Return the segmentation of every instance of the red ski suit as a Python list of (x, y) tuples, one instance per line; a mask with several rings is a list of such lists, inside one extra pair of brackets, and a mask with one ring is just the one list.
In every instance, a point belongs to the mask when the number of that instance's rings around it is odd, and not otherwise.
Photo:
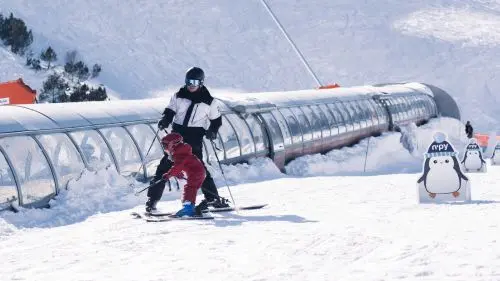
[(192, 153), (192, 149), (190, 145), (185, 143), (180, 143), (172, 148), (171, 156), (172, 154), (173, 165), (170, 170), (163, 175), (164, 180), (170, 177), (184, 178), (183, 172), (186, 174), (187, 182), (183, 189), (182, 202), (189, 201), (194, 204), (195, 204), (197, 192), (201, 186), (205, 179), (206, 175), (205, 169), (203, 163)]

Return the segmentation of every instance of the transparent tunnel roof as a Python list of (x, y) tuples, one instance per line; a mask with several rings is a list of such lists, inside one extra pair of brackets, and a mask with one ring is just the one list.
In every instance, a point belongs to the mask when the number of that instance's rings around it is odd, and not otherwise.
[[(156, 122), (161, 116), (170, 99), (170, 94), (163, 97), (150, 99), (97, 102), (89, 102), (54, 104), (6, 105), (0, 107), (0, 134), (20, 133), (34, 131), (75, 129), (89, 127), (99, 127), (116, 124), (139, 122)], [(429, 94), (433, 91), (424, 91), (427, 87), (419, 83), (411, 84), (388, 84), (381, 86), (368, 86), (339, 88), (324, 90), (307, 90), (283, 92), (251, 93), (217, 93), (217, 90), (212, 91), (213, 96), (219, 100), (219, 110), (224, 113), (235, 111), (240, 112), (251, 112), (252, 108), (261, 111), (271, 110), (277, 106), (287, 106), (312, 102), (317, 103), (330, 102), (340, 99), (356, 98), (362, 95), (368, 96), (382, 94), (386, 92), (422, 92)]]
[(153, 100), (136, 100), (101, 102), (68, 103), (58, 104), (46, 104), (12, 105), (4, 106), (0, 107), (0, 134), (33, 131), (67, 129), (83, 127), (88, 127), (120, 123), (135, 122), (141, 122), (150, 120), (155, 121), (159, 119), (169, 99), (155, 99)]

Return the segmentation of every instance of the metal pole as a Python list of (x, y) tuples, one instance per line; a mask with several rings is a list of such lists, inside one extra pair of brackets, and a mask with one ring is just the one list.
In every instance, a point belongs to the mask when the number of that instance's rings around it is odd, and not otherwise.
[(288, 41), (292, 46), (292, 47), (299, 57), (307, 69), (310, 74), (311, 74), (318, 86), (319, 87), (323, 86), (322, 85), (318, 78), (309, 65), (300, 51), (290, 37), (273, 12), (269, 6), (265, 1), (266, 0), (261, 0), (262, 3), (277, 25), (284, 35)]
[[(146, 155), (145, 155), (142, 163), (136, 174), (137, 175), (143, 167), (145, 163), (146, 161), (147, 163), (147, 158), (154, 143), (156, 139), (160, 129), (158, 127), (158, 129), (155, 134), (155, 136), (154, 136), (150, 146), (149, 145), (149, 149), (147, 151)], [(146, 172), (145, 175), (146, 177)]]
[(367, 148), (365, 156), (364, 169), (364, 174), (366, 171), (366, 166), (368, 153), (370, 142), (371, 137), (368, 138)]
[(236, 204), (234, 200), (233, 196), (230, 189), (221, 164), (219, 160), (218, 156), (216, 152), (216, 145), (215, 145), (213, 140), (210, 140), (211, 143), (214, 150), (217, 161), (222, 174), (223, 178), (225, 182), (226, 186), (227, 187), (233, 203), (235, 208), (236, 208)]

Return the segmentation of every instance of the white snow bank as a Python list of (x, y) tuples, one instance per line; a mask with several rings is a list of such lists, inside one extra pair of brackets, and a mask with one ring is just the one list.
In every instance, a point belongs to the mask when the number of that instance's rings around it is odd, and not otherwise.
[[(130, 179), (120, 175), (113, 169), (97, 171), (96, 173), (85, 171), (78, 180), (72, 180), (68, 185), (68, 189), (63, 191), (54, 199), (50, 203), (50, 209), (27, 209), (21, 208), (19, 213), (5, 212), (0, 213), (0, 236), (11, 235), (19, 228), (48, 227), (56, 227), (81, 222), (96, 214), (112, 212), (135, 208), (144, 204), (147, 199), (147, 191), (143, 192), (137, 197), (133, 191), (145, 188), (146, 184), (135, 182), (131, 186)], [(266, 158), (252, 159), (249, 164), (239, 164), (232, 166), (224, 166), (224, 171), (229, 185), (277, 178), (283, 175), (270, 159)], [(217, 163), (213, 167), (209, 167), (218, 187), (225, 187), (225, 183)], [(170, 193), (166, 188), (161, 201), (179, 200), (182, 192), (174, 190)], [(220, 193), (226, 197), (225, 188)]]
[(131, 208), (143, 202), (145, 198), (135, 196), (132, 189), (129, 184), (129, 180), (121, 176), (113, 169), (97, 171), (97, 173), (85, 171), (79, 179), (70, 181), (67, 190), (62, 190), (56, 198), (50, 201), (50, 209), (27, 209), (21, 208), (19, 213), (6, 212), (0, 213), (0, 235), (5, 234), (5, 229), (2, 225), (5, 221), (18, 227), (52, 227), (65, 225), (82, 221), (95, 214), (127, 209)]
[[(270, 158), (255, 158), (250, 160), (248, 164), (247, 163), (232, 165), (223, 165), (224, 174), (229, 185), (231, 185), (276, 179), (285, 176), (274, 163)], [(212, 163), (210, 172), (214, 178), (216, 185), (220, 187), (224, 186), (224, 179), (222, 173), (221, 173), (217, 163)]]
[(420, 171), (424, 154), (432, 141), (435, 131), (442, 131), (447, 133), (449, 142), (454, 145), (455, 150), (463, 150), (467, 140), (465, 134), (462, 133), (464, 126), (460, 121), (450, 118), (440, 118), (432, 120), (426, 125), (416, 128), (414, 132), (410, 132), (414, 138), (413, 143), (415, 150), (411, 153), (402, 145), (401, 141), (402, 133), (386, 133), (379, 137), (370, 137), (353, 146), (331, 151), (325, 154), (319, 154), (303, 156), (292, 161), (286, 166), (286, 171), (288, 175), (303, 176), (340, 175), (366, 175), (396, 173), (411, 173)]

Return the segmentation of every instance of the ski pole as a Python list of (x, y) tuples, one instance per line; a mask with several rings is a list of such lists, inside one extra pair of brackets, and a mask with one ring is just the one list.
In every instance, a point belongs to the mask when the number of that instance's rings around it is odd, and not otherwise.
[(227, 187), (232, 200), (235, 207), (235, 208), (237, 207), (231, 191), (227, 182), (227, 180), (224, 173), (222, 166), (218, 157), (217, 153), (215, 152), (216, 146), (213, 140), (210, 140), (211, 143), (215, 153), (215, 156), (222, 174), (223, 178), (225, 182), (226, 187)]
[(144, 188), (143, 189), (136, 192), (135, 193), (136, 196), (138, 196), (138, 195), (146, 190), (147, 190), (153, 186), (160, 183), (160, 182), (164, 180), (165, 179), (161, 179), (157, 181)]
[(147, 156), (148, 156), (153, 145), (156, 139), (156, 137), (158, 134), (160, 129), (158, 128), (157, 132), (156, 130), (155, 136), (154, 136), (150, 146), (149, 147), (149, 148), (145, 156), (144, 155), (144, 160), (141, 164), (141, 165), (136, 174), (138, 174), (143, 167), (145, 162), (147, 161)]

